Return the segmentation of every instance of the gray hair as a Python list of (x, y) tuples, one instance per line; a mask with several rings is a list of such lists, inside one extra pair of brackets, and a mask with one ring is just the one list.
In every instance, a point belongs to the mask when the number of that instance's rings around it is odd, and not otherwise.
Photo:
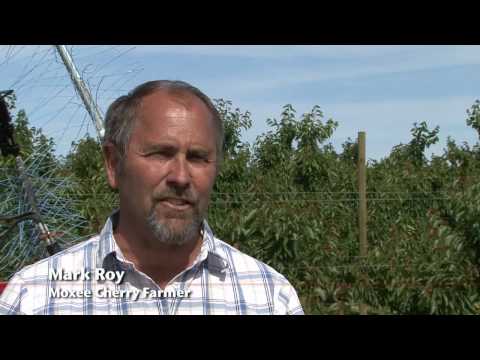
[(171, 94), (189, 94), (195, 96), (205, 104), (210, 112), (213, 118), (217, 132), (216, 151), (217, 149), (217, 169), (219, 166), (223, 156), (224, 130), (223, 121), (218, 111), (213, 104), (209, 97), (197, 88), (183, 81), (159, 80), (147, 82), (138, 86), (126, 95), (120, 97), (111, 104), (108, 109), (105, 118), (105, 133), (102, 141), (104, 146), (110, 142), (114, 144), (120, 153), (121, 159), (125, 156), (139, 107), (143, 98), (159, 90), (165, 90)]

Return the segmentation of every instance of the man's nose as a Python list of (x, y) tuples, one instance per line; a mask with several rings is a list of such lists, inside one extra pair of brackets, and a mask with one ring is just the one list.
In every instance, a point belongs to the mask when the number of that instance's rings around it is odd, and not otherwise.
[(184, 157), (178, 156), (171, 160), (172, 161), (169, 173), (167, 177), (167, 181), (168, 185), (176, 188), (180, 188), (184, 189), (189, 187), (191, 179), (190, 178), (190, 174), (187, 161)]

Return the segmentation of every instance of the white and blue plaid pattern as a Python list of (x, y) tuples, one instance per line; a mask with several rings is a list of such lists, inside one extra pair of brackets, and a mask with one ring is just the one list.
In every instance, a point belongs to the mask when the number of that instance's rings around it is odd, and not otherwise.
[[(113, 237), (111, 216), (107, 221), (100, 234), (88, 240), (25, 268), (13, 276), (0, 299), (0, 314), (106, 314), (265, 314), (304, 314), (295, 290), (286, 278), (267, 265), (243, 253), (215, 237), (205, 220), (203, 226), (203, 242), (200, 253), (194, 264), (170, 281), (165, 290), (190, 290), (190, 297), (140, 297), (136, 300), (128, 297), (91, 297), (65, 298), (50, 296), (53, 289), (92, 291), (94, 295), (98, 289), (135, 291), (145, 288), (161, 290), (147, 275), (135, 269), (133, 264), (125, 260)], [(126, 271), (125, 280), (118, 285), (111, 281), (83, 280), (70, 281), (50, 280), (48, 275), (52, 270), (75, 271), (93, 271), (97, 268)]]

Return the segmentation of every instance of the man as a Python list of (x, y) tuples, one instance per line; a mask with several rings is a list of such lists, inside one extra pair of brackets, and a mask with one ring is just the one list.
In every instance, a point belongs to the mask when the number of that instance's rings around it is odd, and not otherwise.
[(223, 125), (219, 114), (207, 96), (196, 88), (183, 81), (149, 81), (116, 100), (107, 111), (105, 122), (106, 128), (103, 146), (107, 176), (110, 186), (119, 191), (120, 209), (110, 217), (99, 235), (23, 269), (12, 278), (0, 301), (0, 313), (51, 314), (302, 314), (303, 310), (294, 289), (283, 276), (267, 265), (242, 253), (214, 236), (205, 219), (211, 193), (221, 160), (223, 143)]

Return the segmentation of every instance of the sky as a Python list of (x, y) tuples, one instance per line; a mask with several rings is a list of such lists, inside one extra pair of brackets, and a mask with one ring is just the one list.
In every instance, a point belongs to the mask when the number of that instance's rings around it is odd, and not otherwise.
[[(367, 158), (378, 160), (388, 155), (394, 145), (409, 142), (412, 123), (425, 121), (430, 128), (440, 126), (440, 142), (429, 151), (440, 155), (449, 135), (458, 143), (468, 142), (471, 146), (478, 141), (477, 133), (466, 125), (467, 111), (480, 96), (480, 46), (377, 45), (335, 46), (258, 45), (244, 46), (227, 45), (207, 46), (197, 45), (181, 46), (165, 45), (113, 46), (99, 45), (75, 46), (67, 45), (83, 78), (91, 89), (100, 109), (104, 113), (112, 101), (145, 81), (160, 79), (184, 80), (198, 87), (213, 99), (221, 98), (231, 101), (234, 107), (252, 114), (252, 128), (243, 134), (244, 141), (253, 142), (257, 136), (268, 130), (266, 118), (279, 118), (284, 105), (291, 104), (296, 110), (299, 117), (317, 104), (322, 110), (326, 119), (338, 120), (339, 126), (330, 140), (338, 150), (348, 137), (355, 139), (359, 130), (367, 133)], [(54, 138), (59, 153), (66, 154), (73, 140), (83, 137), (86, 131), (95, 136), (94, 128), (79, 98), (75, 93), (65, 68), (52, 46), (2, 46), (0, 48), (0, 89), (15, 89), (17, 96), (17, 108), (24, 108), (32, 124)]]

